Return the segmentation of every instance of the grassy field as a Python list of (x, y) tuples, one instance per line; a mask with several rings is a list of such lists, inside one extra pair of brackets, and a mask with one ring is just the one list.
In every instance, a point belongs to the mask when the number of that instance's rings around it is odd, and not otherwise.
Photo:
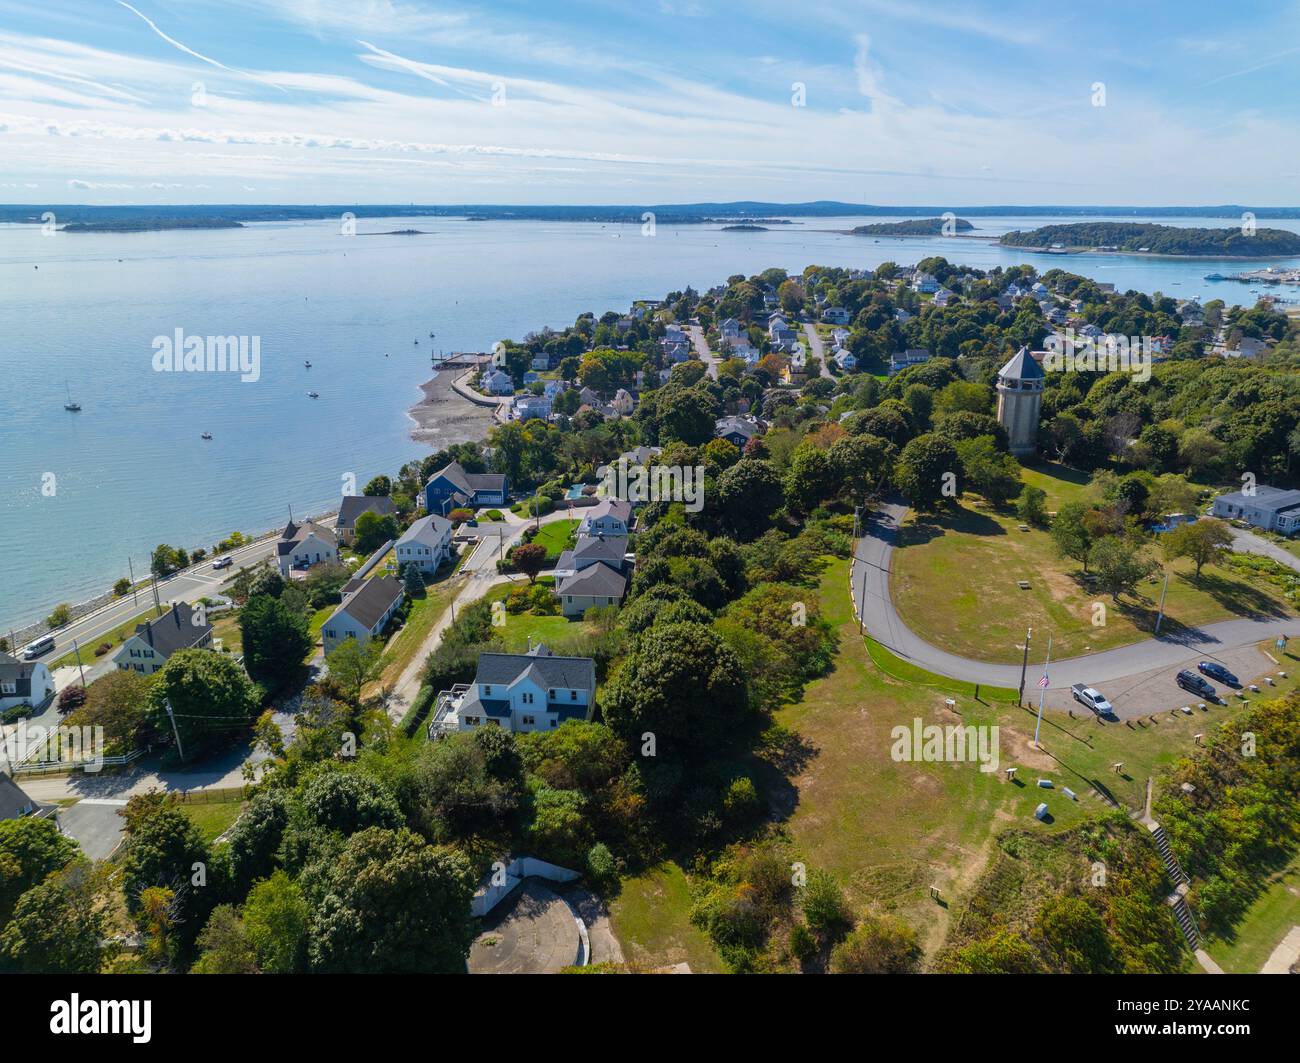
[(1058, 464), (1042, 463), (1021, 468), (1022, 480), (1028, 486), (1038, 487), (1046, 493), (1046, 504), (1049, 511), (1054, 512), (1065, 502), (1080, 501), (1089, 483), (1089, 474), (1078, 470), (1074, 470)]
[[(1008, 663), (1018, 662), (1026, 626), (1033, 625), (1037, 637), (1052, 633), (1054, 658), (1070, 657), (1128, 644), (1151, 636), (1158, 613), (1162, 576), (1139, 585), (1139, 597), (1125, 596), (1116, 604), (1105, 591), (1090, 590), (1076, 562), (1060, 559), (1046, 530), (1021, 531), (1018, 519), (973, 506), (968, 498), (959, 509), (933, 516), (910, 514), (900, 533), (901, 548), (894, 553), (891, 587), (896, 607), (907, 625), (938, 647), (966, 657)], [(1162, 634), (1238, 616), (1288, 614), (1285, 600), (1267, 584), (1207, 565), (1198, 581), (1190, 562), (1184, 559), (1165, 565), (1170, 574)], [(1105, 606), (1102, 626), (1093, 625), (1096, 602)], [(1030, 583), (1028, 590), (1017, 586), (1022, 579)], [(1064, 494), (1074, 484), (1056, 488)]]
[[(858, 635), (847, 593), (847, 561), (836, 561), (824, 573), (820, 592), (823, 612), (838, 628), (840, 643), (833, 672), (809, 685), (801, 700), (780, 710), (777, 720), (800, 736), (808, 751), (806, 762), (792, 772), (793, 791), (767, 794), (788, 816), (786, 826), (801, 860), (836, 874), (856, 907), (892, 910), (917, 928), (928, 953), (934, 954), (947, 931), (949, 917), (984, 868), (996, 833), (1012, 825), (1049, 836), (1112, 808), (1104, 793), (1124, 807), (1142, 808), (1148, 775), (1194, 748), (1194, 734), (1207, 728), (1203, 714), (1219, 720), (1241, 711), (1240, 706), (1218, 707), (1192, 717), (1168, 716), (1127, 726), (1051, 711), (1044, 717), (1039, 750), (1032, 747), (1035, 713), (1017, 706), (1009, 692), (984, 689), (976, 702), (972, 688), (906, 666), (880, 647), (869, 647)], [(917, 718), (924, 724), (998, 725), (999, 771), (985, 773), (972, 763), (901, 761), (892, 758), (893, 727), (911, 728)], [(1048, 804), (1051, 822), (1037, 822), (1033, 812), (1040, 801)], [(944, 905), (929, 898), (930, 885), (939, 886)], [(1017, 782), (1007, 781), (1006, 767), (1017, 767)], [(1052, 790), (1037, 787), (1039, 778), (1053, 781)], [(956, 700), (955, 713), (944, 705), (949, 696)], [(1061, 787), (1073, 789), (1078, 799), (1067, 798)], [(1123, 775), (1113, 772), (1115, 762), (1124, 763)]]
[(1227, 973), (1257, 973), (1276, 947), (1294, 926), (1300, 925), (1300, 855), (1296, 855), (1286, 867), (1274, 875), (1268, 888), (1254, 903), (1237, 927), (1231, 941), (1212, 938), (1205, 943), (1206, 950)]
[(685, 875), (677, 864), (670, 862), (622, 880), (620, 892), (609, 904), (611, 924), (628, 962), (651, 969), (687, 962), (694, 973), (719, 973), (722, 966), (707, 936), (689, 922), (691, 899)]
[(424, 643), (433, 628), (447, 610), (452, 600), (464, 585), (465, 580), (459, 576), (429, 584), (422, 597), (414, 599), (406, 621), (401, 630), (386, 645), (379, 664), (376, 683), (380, 686), (391, 686), (395, 683)]

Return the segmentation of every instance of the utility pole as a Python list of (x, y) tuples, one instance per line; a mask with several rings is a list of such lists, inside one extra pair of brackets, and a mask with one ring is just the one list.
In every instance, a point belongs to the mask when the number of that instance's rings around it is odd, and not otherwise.
[(1049, 642), (1045, 661), (1043, 678), (1040, 682), (1040, 700), (1033, 744), (1035, 749), (1039, 748), (1039, 735), (1047, 685), (1052, 639), (1049, 633)]
[(1027, 662), (1032, 632), (1032, 625), (1027, 630), (1025, 638), (1022, 662), (1022, 669), (1019, 686), (1018, 697), (1018, 705), (1023, 706), (1023, 698), (1026, 680)]
[(86, 684), (84, 673), (84, 667), (81, 660), (79, 650), (77, 639), (73, 639), (74, 650), (80, 674), (82, 687), (85, 688)]
[(169, 701), (165, 702), (165, 708), (171, 724), (174, 736), (182, 762), (185, 760), (183, 748), (174, 717), (174, 713)]
[(133, 606), (138, 604), (138, 596), (136, 582), (134, 579), (133, 570), (133, 566), (130, 558), (128, 556), (128, 567), (131, 583)]
[(151, 576), (151, 584), (157, 615), (162, 616), (162, 610), (159, 597), (156, 578)]
[(1165, 577), (1160, 600), (1158, 617), (1154, 630), (1154, 635), (1159, 635), (1160, 629), (1163, 619), (1164, 604), (1169, 582), (1169, 572), (1167, 568), (1165, 572)]

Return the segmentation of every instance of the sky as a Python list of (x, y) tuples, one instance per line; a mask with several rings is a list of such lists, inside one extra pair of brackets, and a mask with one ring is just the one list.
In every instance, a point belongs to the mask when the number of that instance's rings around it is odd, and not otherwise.
[(0, 203), (504, 203), (639, 204), (751, 199), (792, 202), (826, 199), (884, 204), (1300, 205), (1300, 3), (1092, 2), (1065, 5), (1014, 0), (919, 3), (912, 0), (635, 0), (496, 0), (484, 3), (369, 0), (0, 0)]

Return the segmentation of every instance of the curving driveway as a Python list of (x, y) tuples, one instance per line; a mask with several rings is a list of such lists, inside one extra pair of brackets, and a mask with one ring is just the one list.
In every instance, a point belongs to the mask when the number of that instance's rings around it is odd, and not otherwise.
[[(851, 574), (855, 611), (862, 610), (866, 633), (900, 657), (934, 673), (971, 682), (1017, 688), (1020, 680), (1019, 664), (997, 664), (958, 657), (926, 642), (905, 625), (891, 602), (889, 581), (891, 561), (899, 527), (909, 507), (891, 501), (867, 516), (862, 537), (856, 542)], [(1049, 668), (1050, 690), (1064, 690), (1077, 683), (1097, 685), (1217, 655), (1282, 635), (1300, 635), (1300, 620), (1293, 618), (1247, 618), (1218, 622), (1171, 637), (1159, 637), (1113, 649), (1053, 662)], [(1026, 678), (1026, 697), (1042, 674), (1042, 655), (1031, 657)]]

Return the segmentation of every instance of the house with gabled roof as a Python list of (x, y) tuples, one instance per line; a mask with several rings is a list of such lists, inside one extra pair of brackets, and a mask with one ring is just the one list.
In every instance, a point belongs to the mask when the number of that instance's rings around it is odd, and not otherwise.
[(34, 814), (38, 808), (37, 804), (17, 785), (9, 775), (0, 772), (0, 821), (20, 818)]
[(55, 691), (48, 665), (39, 661), (20, 660), (4, 652), (0, 652), (0, 711), (23, 705), (40, 707)]
[(136, 627), (135, 633), (125, 640), (112, 659), (119, 670), (150, 674), (159, 671), (173, 654), (183, 649), (196, 648), (210, 648), (212, 644), (212, 627), (202, 609), (196, 609), (187, 602), (174, 602), (168, 612)]
[(584, 511), (577, 532), (578, 536), (611, 537), (627, 537), (632, 523), (632, 502), (620, 499), (606, 499)]
[(451, 521), (437, 514), (430, 514), (416, 520), (394, 544), (394, 554), (399, 565), (414, 565), (421, 572), (432, 574), (451, 556), (453, 526)]
[(729, 416), (718, 419), (715, 423), (715, 437), (725, 439), (742, 450), (751, 439), (762, 434), (763, 428), (755, 419), (735, 416)]
[(326, 563), (338, 560), (337, 538), (332, 530), (311, 520), (297, 522), (290, 520), (282, 531), (276, 545), (276, 559), (281, 576), (289, 578), (293, 570), (304, 570), (318, 563)]
[(564, 616), (571, 618), (582, 617), (588, 609), (620, 604), (627, 590), (628, 580), (626, 573), (600, 561), (557, 580), (556, 593)]
[(514, 732), (553, 730), (568, 720), (590, 721), (594, 707), (596, 682), (594, 661), (590, 658), (556, 656), (546, 645), (540, 645), (523, 654), (481, 653), (473, 683), (456, 685), (438, 695), (429, 729), (430, 738), (457, 731), (470, 731), (486, 726), (499, 726)]
[(508, 482), (504, 473), (469, 473), (459, 463), (453, 462), (433, 474), (427, 483), (424, 492), (425, 512), (444, 515), (456, 508), (471, 508), (502, 505), (506, 502)]
[(483, 390), (490, 395), (512, 395), (515, 390), (513, 379), (509, 374), (500, 369), (496, 369), (484, 377), (482, 381)]
[(405, 600), (403, 584), (386, 575), (363, 579), (354, 579), (344, 586), (341, 604), (322, 626), (321, 633), (324, 652), (327, 657), (348, 640), (353, 638), (364, 648), (370, 640), (379, 636)]
[(355, 521), (362, 513), (371, 512), (379, 516), (397, 516), (397, 509), (391, 498), (384, 496), (344, 495), (342, 499), (338, 516), (335, 526), (337, 540), (349, 546), (355, 541)]

